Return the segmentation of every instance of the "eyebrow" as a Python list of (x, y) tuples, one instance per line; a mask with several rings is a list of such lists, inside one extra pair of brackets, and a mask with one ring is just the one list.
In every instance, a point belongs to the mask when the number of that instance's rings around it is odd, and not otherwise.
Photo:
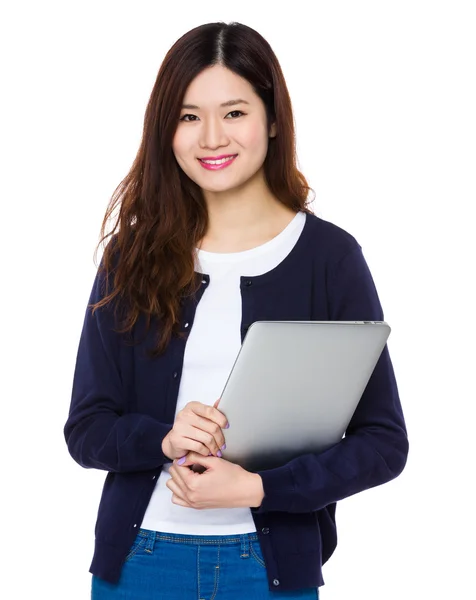
[[(242, 99), (232, 99), (220, 104), (220, 107), (228, 107), (233, 106), (239, 104), (249, 104), (248, 102)], [(199, 109), (200, 107), (190, 104), (183, 104), (181, 108), (184, 109)]]

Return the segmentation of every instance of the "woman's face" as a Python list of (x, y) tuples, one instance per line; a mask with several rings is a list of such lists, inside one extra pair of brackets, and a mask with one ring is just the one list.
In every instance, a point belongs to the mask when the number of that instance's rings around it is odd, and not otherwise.
[[(276, 135), (274, 124), (268, 134), (265, 107), (261, 99), (256, 95), (248, 81), (220, 65), (215, 65), (201, 72), (191, 83), (185, 93), (178, 126), (173, 139), (173, 151), (179, 165), (189, 178), (205, 191), (216, 192), (224, 192), (245, 184), (261, 169), (267, 153), (269, 136)], [(220, 157), (235, 157), (225, 161), (224, 166), (202, 163), (203, 159), (220, 161)]]

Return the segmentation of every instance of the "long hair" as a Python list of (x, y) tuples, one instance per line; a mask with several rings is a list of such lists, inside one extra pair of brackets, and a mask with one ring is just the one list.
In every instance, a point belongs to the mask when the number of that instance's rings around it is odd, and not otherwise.
[[(269, 43), (253, 29), (242, 24), (217, 22), (196, 27), (178, 39), (165, 56), (159, 71), (146, 109), (141, 144), (130, 171), (113, 193), (102, 224), (99, 245), (109, 237), (114, 236), (105, 247), (100, 267), (106, 274), (106, 283), (113, 273), (113, 285), (93, 307), (93, 311), (110, 303), (122, 306), (124, 321), (119, 333), (131, 332), (140, 316), (145, 316), (147, 331), (153, 318), (159, 322), (157, 344), (151, 356), (162, 355), (173, 335), (183, 337), (180, 331), (181, 300), (198, 292), (202, 280), (195, 271), (195, 247), (207, 232), (208, 212), (201, 188), (182, 171), (175, 158), (172, 147), (185, 93), (192, 80), (206, 68), (219, 64), (247, 80), (265, 105), (269, 129), (274, 121), (277, 126), (277, 137), (270, 138), (264, 165), (265, 180), (271, 192), (286, 206), (296, 211), (313, 212), (307, 208), (310, 187), (297, 166), (294, 122), (291, 101), (280, 65)], [(106, 225), (117, 207), (119, 211), (112, 230), (106, 234)]]

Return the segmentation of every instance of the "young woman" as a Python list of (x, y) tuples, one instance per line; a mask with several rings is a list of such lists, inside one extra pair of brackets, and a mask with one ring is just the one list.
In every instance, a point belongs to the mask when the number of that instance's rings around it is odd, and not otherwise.
[[(93, 599), (213, 599), (318, 598), (323, 566), (336, 548), (335, 508), (338, 500), (396, 478), (405, 466), (408, 449), (406, 430), (388, 347), (384, 349), (343, 440), (325, 452), (301, 456), (278, 468), (252, 474), (222, 457), (228, 424), (217, 402), (250, 323), (259, 320), (383, 320), (382, 308), (360, 246), (351, 234), (313, 214), (307, 206), (310, 188), (296, 166), (292, 107), (281, 68), (270, 46), (255, 30), (240, 24), (210, 23), (191, 30), (173, 45), (162, 64), (146, 110), (142, 143), (132, 168), (114, 194), (102, 225), (102, 241), (110, 237), (94, 282), (80, 340), (69, 415), (64, 431), (70, 454), (83, 467), (107, 470), (95, 531), (95, 551), (91, 566)], [(113, 230), (105, 236), (106, 224), (116, 207), (120, 208)]]

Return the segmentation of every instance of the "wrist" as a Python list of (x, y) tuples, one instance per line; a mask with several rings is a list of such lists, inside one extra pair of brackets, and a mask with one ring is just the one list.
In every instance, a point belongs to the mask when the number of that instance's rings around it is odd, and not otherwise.
[(173, 460), (170, 455), (171, 451), (171, 450), (168, 438), (168, 433), (164, 438), (162, 442), (162, 451), (164, 455), (165, 456), (171, 460)]
[(260, 475), (256, 473), (251, 473), (250, 481), (252, 482), (251, 489), (250, 502), (249, 506), (253, 508), (257, 508), (261, 505), (264, 498), (264, 489), (262, 479)]

